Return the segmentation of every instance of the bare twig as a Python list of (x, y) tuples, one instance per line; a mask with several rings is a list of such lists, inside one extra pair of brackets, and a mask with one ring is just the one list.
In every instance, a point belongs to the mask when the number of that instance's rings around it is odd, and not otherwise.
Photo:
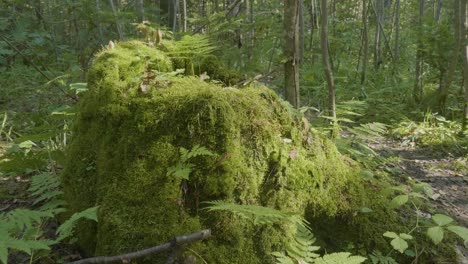
[(142, 250), (126, 254), (115, 256), (103, 256), (84, 259), (68, 263), (69, 264), (90, 264), (105, 263), (120, 262), (129, 261), (129, 260), (146, 256), (164, 251), (176, 247), (180, 247), (186, 244), (192, 243), (198, 240), (202, 240), (211, 236), (211, 230), (208, 229), (187, 235), (183, 235), (175, 238), (169, 242), (164, 244)]
[(55, 80), (51, 78), (36, 65), (32, 60), (22, 53), (22, 51), (20, 50), (10, 42), (7, 38), (2, 35), (0, 35), (1, 39), (9, 46), (13, 49), (25, 59), (31, 66), (47, 80), (53, 84), (66, 96), (76, 101), (79, 99), (77, 97), (70, 94), (61, 87), (53, 82), (51, 81)]

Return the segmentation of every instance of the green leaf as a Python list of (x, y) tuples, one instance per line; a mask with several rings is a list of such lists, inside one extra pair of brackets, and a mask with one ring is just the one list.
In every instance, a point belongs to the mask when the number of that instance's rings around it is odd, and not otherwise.
[(464, 227), (460, 226), (448, 226), (447, 229), (452, 232), (461, 237), (464, 241), (468, 241), (468, 229)]
[(403, 253), (407, 256), (411, 257), (415, 257), (416, 255), (416, 254), (413, 250), (409, 249), (407, 250)]
[(374, 174), (370, 171), (368, 170), (364, 170), (360, 172), (360, 176), (365, 180), (370, 180), (374, 178)]
[(6, 247), (5, 242), (0, 240), (0, 260), (3, 264), (7, 264), (8, 260), (8, 248)]
[(30, 149), (34, 146), (36, 146), (36, 144), (30, 140), (28, 140), (21, 142), (18, 146), (21, 148), (26, 149)]
[(437, 245), (438, 244), (442, 241), (444, 236), (444, 232), (443, 228), (438, 226), (439, 227), (432, 227), (427, 230), (427, 234), (432, 241)]
[(436, 214), (432, 216), (432, 220), (439, 226), (444, 226), (449, 224), (453, 222), (454, 221), (451, 217), (441, 214)]
[(427, 199), (425, 196), (419, 193), (415, 192), (413, 192), (409, 193), (410, 196), (423, 199)]
[(410, 235), (405, 233), (400, 233), (399, 237), (405, 240), (410, 240), (414, 238)]
[(69, 85), (70, 89), (75, 91), (76, 95), (77, 94), (84, 92), (88, 90), (87, 85), (87, 83), (73, 83)]
[(427, 195), (428, 197), (432, 197), (434, 193), (430, 185), (426, 183), (418, 183), (413, 185), (413, 190), (414, 192), (423, 193)]
[(405, 185), (399, 185), (401, 186), (397, 186), (391, 187), (391, 189), (399, 192), (404, 192), (402, 193), (406, 192), (407, 188), (407, 186)]
[(394, 249), (402, 253), (408, 248), (408, 243), (403, 239), (399, 237), (398, 237), (394, 239), (390, 242), (390, 243)]
[(399, 195), (392, 199), (392, 202), (391, 200), (390, 205), (392, 208), (396, 208), (401, 206), (408, 202), (409, 196), (407, 195)]
[(363, 207), (358, 210), (363, 213), (370, 213), (374, 211), (370, 208), (364, 207)]
[(397, 238), (399, 237), (396, 233), (387, 231), (387, 232), (384, 233), (383, 236), (391, 238)]

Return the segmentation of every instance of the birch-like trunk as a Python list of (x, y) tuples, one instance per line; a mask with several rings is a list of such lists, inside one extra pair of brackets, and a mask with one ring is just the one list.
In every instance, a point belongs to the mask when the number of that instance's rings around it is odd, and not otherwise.
[(334, 118), (336, 118), (336, 89), (334, 81), (333, 73), (330, 64), (329, 54), (328, 47), (328, 19), (327, 4), (327, 0), (321, 0), (321, 47), (323, 63), (325, 73), (328, 86), (328, 105), (329, 115)]

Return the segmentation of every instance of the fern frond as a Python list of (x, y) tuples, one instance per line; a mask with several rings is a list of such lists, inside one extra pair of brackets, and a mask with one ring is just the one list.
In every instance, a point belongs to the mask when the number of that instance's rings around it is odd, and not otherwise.
[(31, 194), (33, 196), (37, 196), (45, 193), (49, 191), (54, 190), (59, 187), (60, 183), (58, 178), (56, 175), (47, 173), (43, 173), (43, 174), (36, 175), (31, 178), (31, 184), (28, 190)]
[(55, 242), (48, 240), (28, 240), (18, 239), (11, 237), (0, 234), (0, 263), (8, 264), (8, 253), (9, 249), (21, 251), (31, 256), (33, 250), (50, 250), (50, 246)]
[(8, 229), (9, 231), (14, 230), (20, 230), (32, 228), (35, 223), (39, 223), (44, 218), (51, 218), (55, 216), (51, 212), (43, 211), (37, 211), (26, 209), (16, 209), (5, 214), (0, 214), (0, 230)]
[(184, 161), (186, 161), (192, 158), (199, 156), (215, 156), (215, 154), (206, 148), (202, 146), (198, 145), (196, 145), (189, 151), (184, 148), (181, 148), (180, 153), (181, 151), (181, 159)]
[(359, 256), (351, 256), (351, 253), (347, 252), (339, 252), (341, 253), (336, 253), (324, 255), (323, 257), (315, 259), (315, 264), (358, 264), (363, 263), (366, 259), (366, 258)]
[(11, 249), (22, 251), (30, 255), (33, 250), (45, 249), (46, 250), (50, 249), (49, 247), (53, 242), (49, 240), (37, 240), (31, 239), (32, 235), (31, 234), (37, 235), (38, 231), (37, 226), (45, 219), (53, 217), (52, 212), (35, 211), (27, 209), (17, 209), (0, 215), (0, 261), (6, 264), (8, 259), (8, 250)]
[(315, 258), (320, 257), (315, 252), (321, 248), (313, 245), (316, 241), (314, 236), (310, 229), (305, 226), (297, 225), (296, 233), (293, 241), (290, 242), (287, 246), (286, 252), (287, 252), (289, 256), (297, 260), (301, 263), (312, 263)]
[(73, 235), (73, 230), (77, 222), (81, 219), (86, 219), (98, 222), (97, 215), (97, 211), (98, 207), (92, 207), (80, 212), (74, 214), (58, 228), (56, 233), (59, 235), (57, 239), (57, 241), (61, 241)]
[(211, 205), (205, 208), (209, 211), (228, 211), (245, 219), (249, 219), (256, 225), (277, 223), (285, 221), (289, 221), (295, 223), (299, 223), (305, 226), (304, 221), (301, 217), (296, 214), (283, 212), (267, 207), (260, 206), (254, 205), (241, 205), (232, 203), (228, 203), (223, 201), (212, 201), (210, 202), (204, 202), (209, 205)]
[(178, 41), (166, 42), (164, 44), (168, 50), (168, 55), (174, 58), (183, 59), (191, 59), (208, 55), (213, 52), (216, 48), (209, 40), (207, 36), (201, 35), (193, 35), (195, 36), (185, 35), (182, 39)]

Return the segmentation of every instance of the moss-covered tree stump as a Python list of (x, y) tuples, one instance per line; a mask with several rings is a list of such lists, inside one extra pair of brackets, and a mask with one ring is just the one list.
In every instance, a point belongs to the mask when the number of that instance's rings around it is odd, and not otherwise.
[[(225, 200), (243, 204), (255, 204), (310, 216), (324, 215), (331, 216), (347, 214), (359, 203), (364, 203), (367, 198), (363, 194), (356, 170), (345, 162), (333, 145), (307, 126), (300, 114), (293, 110), (268, 88), (254, 86), (243, 89), (223, 88), (192, 77), (173, 77), (171, 62), (163, 52), (136, 42), (118, 44), (115, 49), (100, 52), (88, 74), (89, 90), (81, 100), (63, 179), (66, 199), (72, 212), (99, 205), (99, 223), (82, 225), (78, 231), (79, 242), (89, 255), (109, 255), (128, 252), (156, 245), (182, 234), (194, 232), (204, 228), (212, 228), (214, 239), (189, 246), (193, 251), (209, 263), (268, 263), (274, 261), (270, 252), (281, 250), (288, 233), (280, 226), (255, 226), (228, 213), (209, 213), (203, 209), (203, 201)], [(216, 155), (198, 156), (192, 160), (193, 168), (187, 180), (169, 173), (167, 169), (181, 162), (180, 148), (191, 149), (196, 145), (204, 147)], [(154, 256), (148, 263), (153, 263), (164, 256)]]

